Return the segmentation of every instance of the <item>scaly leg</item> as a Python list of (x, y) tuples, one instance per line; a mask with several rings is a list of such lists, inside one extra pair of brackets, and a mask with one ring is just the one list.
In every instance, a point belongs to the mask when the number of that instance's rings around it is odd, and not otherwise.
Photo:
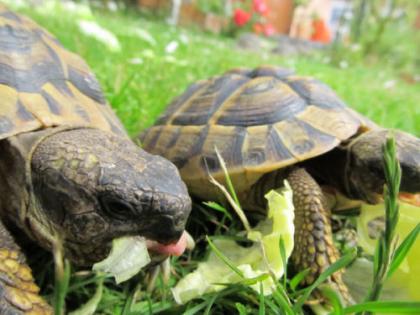
[[(293, 191), (293, 201), (295, 208), (295, 247), (292, 254), (292, 261), (297, 270), (302, 270), (310, 268), (310, 272), (304, 280), (306, 284), (311, 284), (326, 268), (337, 260), (339, 256), (338, 252), (333, 243), (330, 221), (330, 213), (325, 201), (320, 187), (310, 175), (302, 168), (296, 168), (292, 170), (287, 179)], [(347, 302), (352, 301), (346, 286), (342, 281), (341, 272), (335, 272), (329, 280), (336, 287)]]
[(39, 295), (39, 289), (34, 282), (31, 271), (25, 261), (25, 257), (2, 222), (0, 220), (0, 314), (15, 315), (37, 315), (52, 314), (52, 309)]

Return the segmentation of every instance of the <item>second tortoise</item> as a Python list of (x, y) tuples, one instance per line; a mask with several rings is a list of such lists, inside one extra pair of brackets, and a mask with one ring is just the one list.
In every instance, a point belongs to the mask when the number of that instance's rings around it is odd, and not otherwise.
[[(219, 76), (194, 83), (181, 95), (173, 101), (152, 127), (139, 136), (144, 149), (152, 153), (164, 156), (177, 166), (192, 195), (202, 200), (215, 200), (221, 196), (209, 180), (209, 173), (220, 182), (224, 182), (224, 175), (216, 155), (217, 148), (225, 162), (241, 203), (246, 210), (265, 210), (266, 202), (263, 195), (270, 190), (281, 187), (286, 178), (289, 182), (294, 193), (293, 198), (295, 209), (295, 248), (291, 258), (297, 270), (311, 269), (305, 280), (307, 284), (312, 283), (320, 273), (337, 260), (338, 252), (333, 243), (330, 219), (330, 207), (322, 187), (329, 187), (350, 199), (374, 204), (380, 202), (385, 178), (382, 166), (382, 148), (389, 132), (348, 107), (328, 86), (313, 78), (298, 76), (290, 71), (278, 67), (264, 66), (254, 69), (236, 69)], [(397, 130), (395, 134), (402, 171), (401, 192), (412, 194), (420, 192), (420, 139)], [(342, 282), (340, 273), (335, 273), (330, 280), (350, 300), (346, 287)]]

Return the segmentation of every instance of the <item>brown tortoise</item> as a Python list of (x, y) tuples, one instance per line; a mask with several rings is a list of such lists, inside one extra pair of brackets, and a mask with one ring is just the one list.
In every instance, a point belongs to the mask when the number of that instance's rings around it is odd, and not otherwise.
[[(209, 173), (219, 181), (225, 181), (215, 151), (216, 146), (225, 161), (230, 175), (243, 207), (250, 210), (266, 208), (264, 196), (268, 190), (282, 186), (284, 179), (288, 180), (294, 193), (293, 201), (295, 206), (295, 249), (291, 259), (298, 269), (312, 268), (306, 279), (307, 284), (313, 282), (316, 276), (337, 259), (338, 253), (333, 244), (327, 200), (319, 185), (328, 186), (350, 198), (372, 203), (378, 202), (384, 183), (384, 174), (382, 168), (382, 147), (388, 132), (347, 107), (330, 88), (315, 79), (295, 75), (290, 71), (276, 67), (265, 66), (254, 69), (235, 69), (220, 76), (194, 83), (180, 96), (173, 101), (155, 124), (140, 136), (144, 149), (154, 154), (162, 155), (175, 163), (193, 196), (206, 200), (218, 198), (219, 191), (207, 180)], [(410, 193), (420, 193), (420, 140), (408, 134), (399, 131), (395, 133), (403, 173), (401, 190)], [(341, 274), (335, 274), (331, 279), (347, 297), (347, 290), (341, 282)]]
[(39, 288), (34, 284), (30, 270), (9, 228), (23, 232), (43, 247), (50, 250), (57, 246), (62, 246), (66, 256), (75, 264), (88, 266), (104, 258), (109, 252), (111, 243), (114, 238), (126, 236), (143, 236), (154, 241), (149, 243), (162, 255), (181, 250), (173, 244), (181, 237), (191, 204), (187, 191), (175, 166), (163, 158), (151, 155), (138, 148), (128, 137), (122, 126), (105, 100), (96, 78), (82, 59), (64, 48), (55, 38), (28, 18), (15, 14), (0, 4), (0, 250), (0, 314), (48, 314), (53, 311), (38, 295)]

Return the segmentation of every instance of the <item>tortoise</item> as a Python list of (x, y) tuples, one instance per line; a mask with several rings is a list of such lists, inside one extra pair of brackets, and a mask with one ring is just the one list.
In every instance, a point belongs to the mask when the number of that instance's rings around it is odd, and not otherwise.
[[(226, 165), (239, 199), (245, 210), (260, 210), (266, 207), (265, 193), (271, 189), (280, 188), (286, 178), (293, 191), (293, 201), (295, 208), (295, 248), (292, 254), (293, 265), (299, 270), (310, 268), (310, 272), (304, 282), (309, 284), (338, 257), (338, 252), (333, 243), (330, 223), (331, 193), (343, 195), (352, 200), (374, 203), (379, 202), (385, 179), (382, 167), (382, 147), (389, 131), (349, 108), (327, 85), (311, 77), (298, 76), (289, 70), (274, 66), (261, 66), (254, 69), (234, 69), (222, 75), (194, 83), (182, 94), (174, 100), (152, 126), (138, 136), (144, 149), (149, 152), (163, 156), (176, 164), (192, 196), (202, 200), (214, 200), (219, 198), (219, 192), (209, 181), (210, 174), (219, 182), (224, 182), (224, 175), (214, 148), (217, 148)], [(420, 192), (420, 139), (401, 131), (395, 131), (399, 158), (402, 168), (401, 191), (412, 194)], [(330, 280), (331, 285), (339, 289), (345, 298), (350, 299), (346, 287), (342, 282), (340, 273), (335, 273)]]
[(61, 244), (65, 256), (76, 265), (89, 266), (107, 256), (113, 239), (128, 236), (141, 236), (147, 238), (159, 257), (181, 250), (178, 244), (191, 208), (191, 200), (175, 166), (164, 158), (147, 153), (132, 142), (118, 119), (106, 101), (97, 80), (87, 65), (80, 57), (64, 48), (52, 35), (28, 18), (14, 13), (4, 6), (0, 5), (0, 257), (0, 314), (44, 314), (53, 313), (51, 309), (39, 295), (23, 253), (15, 239), (22, 235), (26, 235), (42, 247), (51, 250)]

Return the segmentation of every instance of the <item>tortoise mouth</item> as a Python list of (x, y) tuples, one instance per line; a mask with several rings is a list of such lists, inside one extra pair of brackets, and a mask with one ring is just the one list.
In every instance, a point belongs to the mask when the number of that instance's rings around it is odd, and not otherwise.
[[(420, 193), (414, 194), (415, 193), (399, 192), (398, 197), (399, 201), (418, 207), (420, 207)], [(375, 193), (373, 193), (369, 195), (369, 203), (373, 204), (377, 204), (385, 202), (384, 201), (384, 196), (381, 194)]]
[(154, 253), (159, 255), (170, 256), (180, 256), (184, 253), (186, 249), (192, 249), (191, 243), (192, 237), (184, 230), (182, 234), (178, 240), (168, 244), (163, 244), (156, 241), (150, 240), (146, 240), (147, 249), (149, 250), (149, 253)]
[[(67, 240), (64, 245), (66, 255), (74, 264), (79, 266), (88, 267), (106, 258), (110, 253), (112, 246), (113, 239), (131, 235), (121, 235), (110, 239), (93, 242), (90, 242), (90, 246), (85, 242)], [(176, 240), (165, 244), (155, 240), (145, 237), (140, 234), (132, 235), (134, 237), (144, 237), (146, 241), (146, 246), (150, 256), (154, 262), (162, 260), (169, 256), (180, 256), (188, 249), (192, 249), (194, 246), (194, 242), (189, 233), (184, 230), (179, 238)]]
[(403, 192), (400, 192), (399, 195), (399, 199), (403, 202), (410, 204), (417, 207), (420, 207), (420, 193), (415, 194)]

